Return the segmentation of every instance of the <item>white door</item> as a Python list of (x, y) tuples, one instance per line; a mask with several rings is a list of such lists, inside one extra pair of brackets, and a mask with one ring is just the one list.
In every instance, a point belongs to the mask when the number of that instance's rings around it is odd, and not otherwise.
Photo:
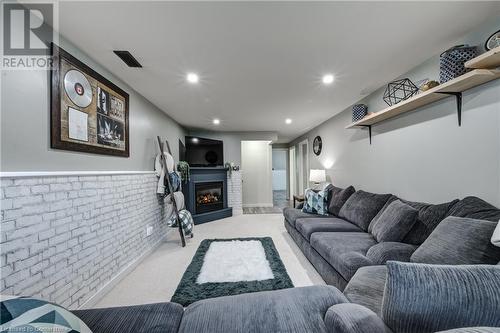
[(242, 181), (243, 207), (273, 207), (272, 190), (272, 147), (269, 141), (241, 141), (241, 163)]

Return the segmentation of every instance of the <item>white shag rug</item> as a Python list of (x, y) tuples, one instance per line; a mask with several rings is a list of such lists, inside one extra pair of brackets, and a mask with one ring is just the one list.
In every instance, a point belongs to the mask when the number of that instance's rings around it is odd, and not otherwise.
[(216, 283), (227, 282), (250, 281), (260, 281), (274, 278), (274, 277), (261, 242), (256, 240), (242, 241), (238, 240), (230, 241), (215, 241), (211, 243), (205, 255), (203, 264), (199, 275), (196, 282), (200, 284), (211, 282)]

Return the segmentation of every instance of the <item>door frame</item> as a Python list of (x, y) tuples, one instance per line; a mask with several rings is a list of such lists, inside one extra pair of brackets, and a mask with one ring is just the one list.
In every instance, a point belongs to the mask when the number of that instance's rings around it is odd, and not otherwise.
[[(299, 194), (303, 194), (308, 186), (309, 172), (309, 142), (307, 138), (298, 143), (299, 150), (298, 159), (297, 157), (298, 166), (297, 171), (298, 171), (297, 175), (298, 181), (298, 188)], [(303, 160), (304, 152), (304, 146), (306, 151), (305, 157), (306, 155), (305, 164)], [(305, 171), (304, 168), (304, 163), (305, 165)]]
[(293, 146), (289, 148), (289, 160), (288, 164), (289, 172), (289, 200), (291, 200), (296, 193), (296, 150), (295, 146)]

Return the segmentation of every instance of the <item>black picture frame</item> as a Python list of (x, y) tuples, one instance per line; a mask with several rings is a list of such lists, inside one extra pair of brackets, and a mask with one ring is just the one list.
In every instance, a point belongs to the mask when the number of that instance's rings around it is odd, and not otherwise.
[[(50, 136), (51, 148), (56, 149), (89, 153), (125, 157), (130, 157), (129, 124), (129, 95), (123, 90), (82, 62), (65, 50), (53, 43), (51, 46), (51, 51), (53, 62), (53, 68), (50, 75), (51, 99), (51, 105), (50, 120), (51, 132)], [(61, 78), (63, 69), (61, 65), (63, 60), (68, 63), (74, 68), (96, 81), (99, 86), (104, 86), (110, 89), (116, 94), (116, 99), (120, 98), (124, 104), (119, 106), (122, 108), (119, 120), (117, 118), (109, 120), (119, 129), (118, 141), (123, 141), (123, 148), (119, 147), (117, 148), (108, 142), (103, 144), (102, 139), (98, 143), (98, 127), (97, 120), (98, 116), (109, 116), (97, 111), (97, 105), (95, 105), (96, 111), (92, 115), (96, 120), (96, 133), (91, 133), (95, 139), (95, 143), (89, 140), (85, 142), (72, 139), (64, 139), (61, 135), (63, 131), (62, 126), (62, 118), (63, 112), (69, 111), (62, 107), (64, 94), (68, 95), (62, 86), (64, 84)], [(97, 103), (97, 93), (92, 86), (92, 93), (93, 95), (91, 104)], [(80, 108), (76, 105), (68, 106), (82, 112), (87, 112), (86, 107)], [(89, 133), (90, 126), (86, 129)]]
[(318, 156), (321, 154), (322, 148), (322, 140), (320, 136), (316, 136), (313, 141), (313, 150), (314, 154)]

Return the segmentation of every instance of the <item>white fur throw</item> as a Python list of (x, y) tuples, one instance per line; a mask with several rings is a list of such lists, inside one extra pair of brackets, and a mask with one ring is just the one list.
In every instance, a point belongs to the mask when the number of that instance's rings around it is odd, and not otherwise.
[(233, 240), (231, 241), (216, 241), (212, 242), (205, 255), (203, 264), (199, 275), (196, 280), (198, 284), (213, 282), (217, 283), (226, 282), (251, 281), (259, 281), (275, 278), (271, 269), (261, 242), (257, 240), (239, 241), (241, 240)]

